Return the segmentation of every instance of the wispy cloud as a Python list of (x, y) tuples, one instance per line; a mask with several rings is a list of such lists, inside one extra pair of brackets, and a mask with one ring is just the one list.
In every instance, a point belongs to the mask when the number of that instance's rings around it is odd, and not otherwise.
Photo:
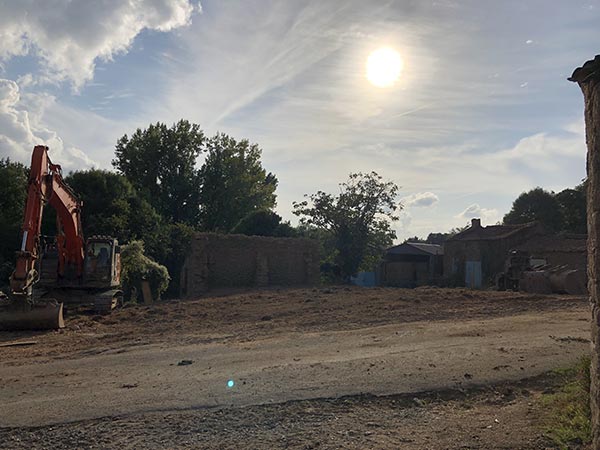
[[(183, 117), (198, 123), (209, 133), (223, 131), (258, 142), (264, 150), (263, 163), (279, 177), (278, 212), (291, 220), (291, 202), (319, 189), (333, 191), (349, 172), (375, 170), (401, 186), (407, 210), (398, 236), (448, 230), (463, 223), (475, 211), (492, 221), (499, 220), (519, 192), (538, 185), (557, 190), (577, 184), (586, 172), (581, 93), (565, 79), (574, 67), (596, 53), (598, 8), (590, 11), (586, 3), (546, 5), (546, 0), (489, 2), (366, 2), (359, 0), (284, 2), (256, 0), (237, 2), (202, 0), (203, 12), (194, 16), (187, 0), (140, 0), (141, 9), (128, 2), (109, 1), (109, 7), (83, 1), (66, 9), (67, 0), (53, 3), (28, 0), (0, 6), (0, 62), (7, 67), (4, 73), (15, 73), (10, 55), (28, 55), (37, 73), (28, 65), (17, 82), (17, 101), (12, 86), (0, 92), (1, 153), (12, 155), (32, 139), (52, 138), (73, 166), (89, 164), (75, 149), (103, 167), (109, 167), (117, 137), (156, 121), (172, 122)], [(369, 52), (383, 45), (395, 47), (404, 59), (404, 72), (395, 89), (380, 90), (365, 80), (365, 62)], [(60, 88), (65, 85), (82, 86), (77, 96)], [(58, 82), (58, 86), (35, 85), (41, 79)], [(167, 36), (158, 46), (156, 35)], [(150, 33), (141, 30), (168, 31), (172, 33)], [(35, 28), (37, 34), (21, 32)]]

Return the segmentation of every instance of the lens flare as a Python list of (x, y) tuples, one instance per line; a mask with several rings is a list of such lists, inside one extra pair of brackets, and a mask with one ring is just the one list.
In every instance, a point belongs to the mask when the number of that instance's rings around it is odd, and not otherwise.
[(228, 388), (233, 388), (235, 384), (234, 380), (228, 380), (227, 385)]

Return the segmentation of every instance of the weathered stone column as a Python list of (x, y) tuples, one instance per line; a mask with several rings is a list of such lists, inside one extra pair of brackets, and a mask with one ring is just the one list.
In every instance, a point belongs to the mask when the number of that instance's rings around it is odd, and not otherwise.
[(584, 95), (587, 151), (587, 169), (588, 185), (587, 189), (588, 265), (588, 285), (592, 318), (591, 325), (591, 397), (592, 441), (593, 449), (600, 450), (600, 314), (600, 54), (595, 59), (587, 62), (581, 67), (576, 69), (569, 80), (578, 83)]

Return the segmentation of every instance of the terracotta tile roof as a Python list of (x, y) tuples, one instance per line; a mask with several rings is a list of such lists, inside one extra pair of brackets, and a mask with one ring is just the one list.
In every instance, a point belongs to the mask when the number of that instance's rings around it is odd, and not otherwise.
[(529, 222), (529, 223), (513, 225), (496, 225), (484, 227), (478, 226), (473, 226), (449, 239), (449, 241), (464, 240), (489, 240), (502, 239), (525, 230), (533, 229), (540, 226), (538, 222)]
[(556, 235), (543, 235), (534, 237), (523, 244), (516, 247), (515, 250), (522, 250), (531, 253), (541, 252), (548, 253), (581, 253), (587, 251), (587, 236), (578, 234), (560, 234)]

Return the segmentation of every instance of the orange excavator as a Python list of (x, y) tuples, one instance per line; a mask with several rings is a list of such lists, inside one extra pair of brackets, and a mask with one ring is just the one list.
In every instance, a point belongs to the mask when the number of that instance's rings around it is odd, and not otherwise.
[[(64, 327), (63, 307), (92, 304), (98, 313), (110, 312), (122, 299), (120, 287), (120, 251), (117, 239), (105, 236), (93, 236), (86, 241), (83, 236), (81, 219), (82, 203), (63, 179), (60, 165), (53, 164), (48, 155), (48, 147), (39, 145), (33, 151), (29, 176), (28, 193), (24, 216), (21, 248), (16, 254), (16, 267), (10, 278), (10, 296), (0, 304), (0, 330), (58, 329)], [(41, 236), (42, 213), (48, 203), (56, 210), (57, 232), (55, 238)]]

